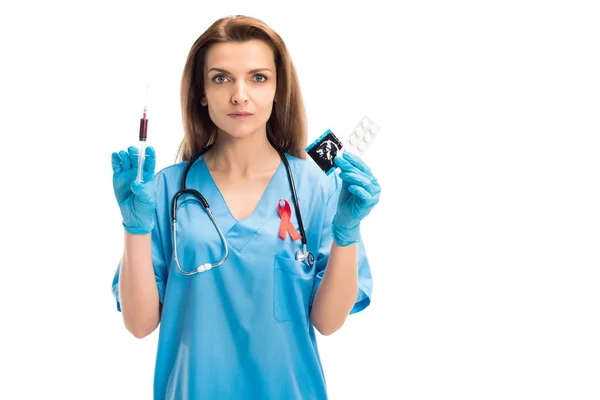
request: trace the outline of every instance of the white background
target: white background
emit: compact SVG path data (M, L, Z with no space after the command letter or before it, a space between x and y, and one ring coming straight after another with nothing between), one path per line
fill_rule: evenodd
M383 186L381 201L362 225L375 283L371 307L348 318L343 328L332 336L318 338L331 399L600 399L599 243L600 239L599 140L600 101L599 14L589 1L424 1L393 3L372 0L335 6L323 1L313 4L253 1L137 2L5 2L0 11L0 114L3 229L0 298L0 399L151 399L157 334L140 341L126 332L109 289L124 244L120 215L112 190L111 153L135 143L146 82L151 92L149 136L158 153L158 169L172 164L182 133L179 98L180 76L191 44L215 19L232 14L248 14L264 20L284 37L298 70L308 114L311 141L329 128L344 138L364 114L378 122L383 130L365 159Z

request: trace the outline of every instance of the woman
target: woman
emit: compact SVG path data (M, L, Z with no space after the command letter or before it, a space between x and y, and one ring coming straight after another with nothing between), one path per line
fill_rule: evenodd
M160 327L154 386L155 399L327 399L326 387L314 330L328 336L341 327L347 316L369 306L372 286L371 273L359 232L360 222L378 201L380 188L368 167L361 160L346 153L334 159L341 172L327 175L306 157L307 127L297 75L283 40L260 20L239 16L217 20L192 46L183 74L181 96L185 134L177 163L154 174L155 154L152 147L147 148L143 183L136 182L137 151L134 147L112 154L114 191L122 214L125 233L124 253L113 282L113 292L127 329L141 339ZM177 197L175 231L172 227L172 200L181 187L186 166L185 186L201 193L209 204L216 226L197 198L188 192ZM300 217L295 207L292 186L296 188ZM305 237L307 245L305 252L299 235Z

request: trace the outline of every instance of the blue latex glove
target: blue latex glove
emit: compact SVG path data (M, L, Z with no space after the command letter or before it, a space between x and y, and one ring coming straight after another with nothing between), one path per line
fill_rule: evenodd
M132 145L127 152L122 150L112 154L113 181L114 193L123 218L122 222L126 231L133 234L147 234L151 232L155 223L155 198L153 177L156 163L155 150L150 146L146 148L142 176L143 182L136 182L138 163L138 149Z
M334 160L335 165L341 169L340 177L343 181L336 212L332 224L332 232L334 240L338 246L347 246L351 244L359 242L360 236L359 228L361 220L368 215L374 206L378 203L381 189L376 178L372 174L368 166L356 155L349 153L343 153L342 156L338 155Z

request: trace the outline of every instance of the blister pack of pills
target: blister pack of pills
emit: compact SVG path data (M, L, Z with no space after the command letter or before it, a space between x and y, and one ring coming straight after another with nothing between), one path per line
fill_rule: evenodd
M380 132L380 126L366 116L361 119L348 138L343 147L345 152L349 152L360 157L364 156Z

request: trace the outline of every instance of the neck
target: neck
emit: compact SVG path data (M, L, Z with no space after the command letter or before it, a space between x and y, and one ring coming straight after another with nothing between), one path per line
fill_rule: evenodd
M265 134L255 134L242 138L236 138L224 133L220 133L210 151L206 153L205 160L209 169L223 173L232 177L247 177L259 173L272 172L279 164L281 160L277 151L272 147Z

